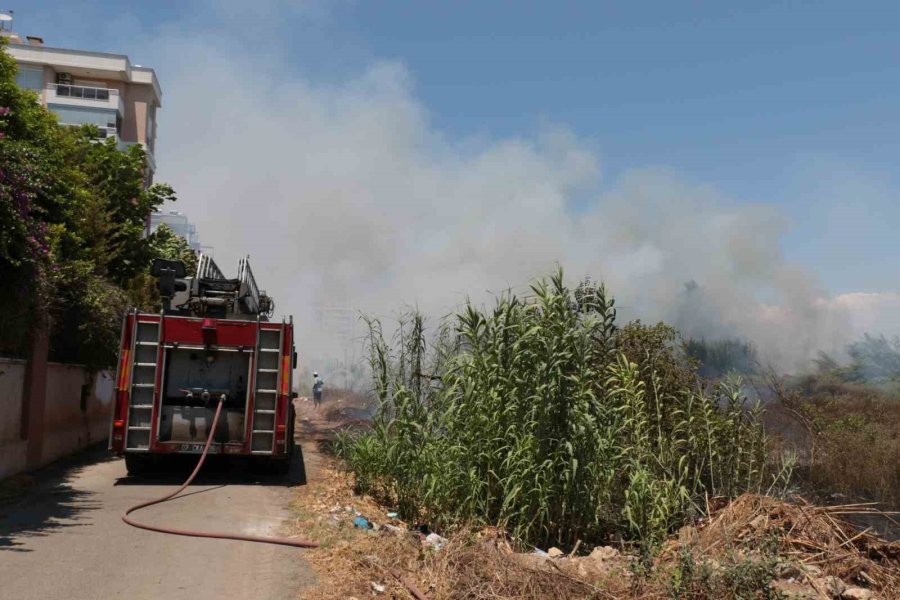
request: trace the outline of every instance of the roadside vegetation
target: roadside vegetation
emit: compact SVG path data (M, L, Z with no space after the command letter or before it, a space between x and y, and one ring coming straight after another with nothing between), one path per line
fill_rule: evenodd
M738 339L723 339L717 340L695 339L691 338L684 341L682 346L685 354L697 363L699 375L706 378L718 378L730 374L752 375L759 372L760 364L755 347L749 342Z
M342 597L365 592L372 576L403 572L435 598L890 598L900 593L900 547L843 520L888 521L892 518L874 507L852 501L862 489L882 498L897 484L893 406L885 392L896 382L893 371L881 369L878 386L853 379L866 370L860 363L840 368L828 362L813 378L766 378L751 345L740 341L681 340L676 330L664 324L617 323L614 301L604 286L587 280L570 289L559 272L535 282L526 298L505 292L489 308L471 304L431 326L416 312L407 313L389 334L379 320L369 320L368 348L378 409L370 429L345 434L334 444L338 456L353 475L327 519L313 510L303 514L302 528L317 528L326 542L317 564L346 573L339 593L323 589L320 598ZM868 337L850 350L854 360L893 366L892 344ZM765 411L773 410L811 435L786 441L781 430L767 435ZM811 504L795 494L812 483L830 490L854 490L846 497L832 496L830 508ZM375 521L394 525L375 534L344 529L357 507ZM400 578L381 577L399 598L409 594ZM435 552L423 535L432 530L446 537L443 548Z
M895 510L900 506L900 340L867 335L847 347L848 362L841 363L823 353L817 362L817 370L807 374L786 378L769 377L778 409L783 410L793 423L793 433L786 436L785 445L794 446L804 457L804 467L800 472L813 491L823 497L838 495L850 498L878 501Z
M145 187L146 155L138 144L121 152L113 139L99 140L95 127L62 127L56 117L39 104L34 92L17 87L15 80L17 66L0 41L0 280L0 354L27 357L36 335L49 335L51 359L102 368L114 363L122 312L130 305L152 305L155 289L148 285L146 271L153 256L173 250L158 239L144 237L149 215L164 202L175 200L174 190L164 183Z
M748 391L764 403L763 424L773 440L773 449L793 452L799 457L794 484L805 494L825 502L850 500L879 502L886 510L900 509L900 356L900 338L866 334L846 346L840 359L821 352L806 372L793 375L778 375L772 367L761 364L751 344L734 339L718 340L688 339L682 345L685 355L697 365L699 375L712 382L730 373L740 373L745 376ZM900 538L900 524L881 518L879 530Z
M898 548L843 521L847 513L872 511L863 506L815 506L800 500L788 501L756 494L744 494L734 499L709 497L706 514L667 537L650 556L622 540L608 540L603 546L573 548L569 554L550 547L548 555L518 542L500 527L470 526L429 533L428 524L401 519L392 507L355 489L343 462L322 453L309 440L303 445L311 478L294 499L292 531L319 541L322 546L304 556L318 573L318 583L303 592L303 597L315 600L371 597L498 600L579 599L612 598L630 600L697 599L808 599L897 598L900 587Z
M437 326L437 333L429 338L422 315L409 314L392 340L385 340L380 322L370 321L370 352L379 407L371 433L343 440L341 451L355 474L359 488L397 507L405 518L443 528L472 523L500 527L522 543L569 550L580 544L588 548L612 539L629 541L649 552L676 528L705 512L705 497L781 490L791 470L767 462L766 436L754 417L758 408L745 404L739 379L728 379L706 392L692 367L674 352L675 331L665 325L647 326L637 322L618 328L613 300L603 286L588 281L570 290L559 273L535 283L528 299L504 293L489 310L471 304Z

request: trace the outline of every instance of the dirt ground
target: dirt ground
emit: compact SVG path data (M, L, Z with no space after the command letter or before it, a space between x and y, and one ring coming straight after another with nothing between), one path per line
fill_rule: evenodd
M311 398L301 397L294 401L297 417L297 439L305 442L312 441L334 440L337 432L367 427L374 411L371 401L362 394L337 390L326 390L321 405L316 407Z

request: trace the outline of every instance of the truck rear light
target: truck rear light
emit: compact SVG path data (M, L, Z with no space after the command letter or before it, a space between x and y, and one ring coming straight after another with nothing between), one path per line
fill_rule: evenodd
M112 436L113 440L119 442L124 439L124 428L125 424L124 420L118 419L113 421L113 429Z
M278 424L276 428L276 430L277 432L282 434L285 433L286 429L286 426L283 424Z
M217 323L215 319L209 318L204 318L202 326L202 335L205 345L210 346L215 344L217 340Z

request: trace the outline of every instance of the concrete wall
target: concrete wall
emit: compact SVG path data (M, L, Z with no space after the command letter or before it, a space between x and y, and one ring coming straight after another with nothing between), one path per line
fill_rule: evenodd
M27 450L29 440L23 435L22 410L25 397L26 361L0 359L0 479L24 470L39 467L93 444L107 439L111 409L114 395L114 374L104 371L92 375L81 366L49 363L46 372L46 397L38 456L29 465Z
M154 132L147 132L147 119L148 105L153 103L154 96L153 89L149 86L132 84L126 87L124 99L126 109L122 129L122 139L126 141L135 141L148 145L148 135Z
M0 479L26 469L27 465L27 441L22 434L22 409L24 394L24 388L26 361L0 358Z

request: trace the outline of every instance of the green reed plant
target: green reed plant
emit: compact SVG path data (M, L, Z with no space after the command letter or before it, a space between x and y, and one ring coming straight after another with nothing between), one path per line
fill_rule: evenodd
M613 299L602 285L586 281L570 291L560 271L533 284L527 299L506 292L488 310L470 303L440 324L434 336L427 336L424 318L415 311L402 319L395 335L387 339L378 320L369 321L368 355L379 406L371 432L342 440L339 449L356 475L358 487L396 504L405 518L426 521L439 528L470 522L502 526L520 541L542 546L572 547L578 540L591 545L616 535L652 546L687 517L703 508L702 495L731 495L770 486L765 464L765 437L740 395L741 381L729 379L711 393L703 392L695 376L659 376L660 352L674 352L674 346L660 345L641 353L633 325L618 330ZM628 354L621 345L627 329Z

